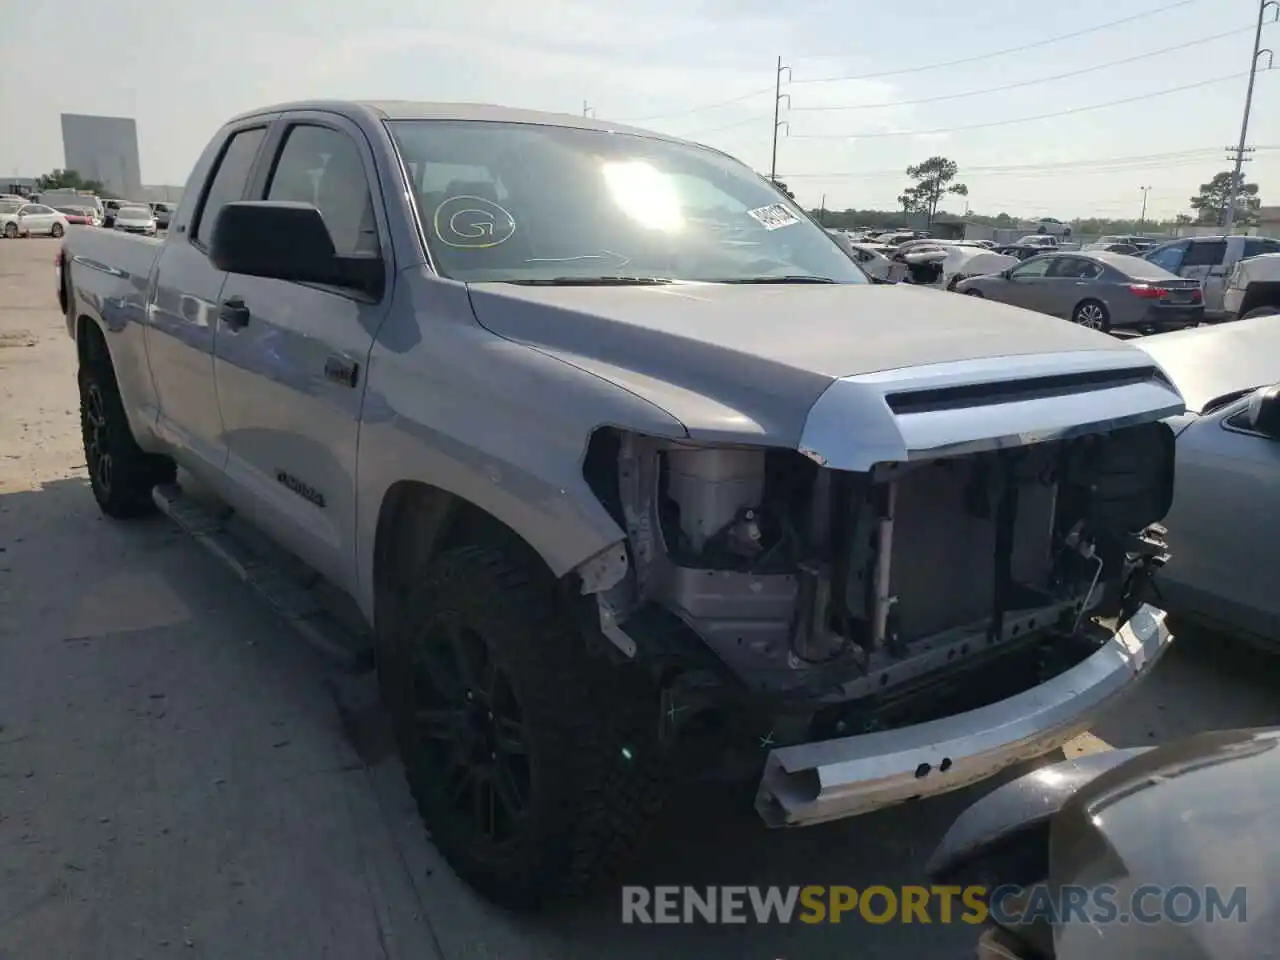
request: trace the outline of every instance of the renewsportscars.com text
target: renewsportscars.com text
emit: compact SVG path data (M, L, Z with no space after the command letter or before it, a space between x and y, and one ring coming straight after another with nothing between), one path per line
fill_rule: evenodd
M1243 886L1227 890L1211 887L1141 885L1125 892L1109 885L1056 887L1041 884L1030 887L1006 886L990 889L980 886L870 886L860 890L850 886L759 887L755 886L688 887L622 887L622 922L628 924L763 924L864 922L874 924L903 923L980 925L991 919L1005 926L1041 919L1057 924L1077 922L1094 925L1140 923L1246 922L1246 891Z

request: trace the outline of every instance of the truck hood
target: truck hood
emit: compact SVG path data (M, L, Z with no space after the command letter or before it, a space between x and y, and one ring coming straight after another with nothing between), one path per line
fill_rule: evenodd
M906 388L932 389L1046 376L1151 367L1145 355L1108 336L1047 316L979 299L909 286L679 283L661 286L611 287L543 287L489 283L469 285L476 319L493 333L551 354L649 400L682 422L692 438L802 447L818 413L831 410L843 419L843 435L877 436L888 444L880 453L901 448L901 415L889 409L885 397ZM837 383L856 390L861 399L816 406ZM1179 397L1163 388L1155 408L1183 410ZM1057 429L1054 425L1023 422L1027 429ZM985 418L998 420L997 408L988 408ZM1059 404L1054 424L1070 404Z
M1200 413L1211 400L1239 391L1275 383L1280 377L1280 317L1270 316L1194 328L1140 338L1135 341L1170 377L1183 396L1188 410Z

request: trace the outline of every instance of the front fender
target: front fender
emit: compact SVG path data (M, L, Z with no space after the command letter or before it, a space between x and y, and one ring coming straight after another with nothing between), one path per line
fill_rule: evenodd
M657 406L564 360L494 335L473 320L465 285L436 278L414 278L398 285L397 302L379 332L369 360L358 452L358 557L360 605L372 623L374 553L380 506L389 489L403 480L418 480L450 493L494 517L532 546L558 577L617 542L625 535L591 490L582 471L591 434L601 426L614 426L650 436L676 439L688 436L681 423Z
M967 808L954 822L927 862L926 873L934 882L949 882L966 873L973 865L1014 841L1047 825L1078 790L1104 773L1151 749L1131 748L1096 753L1045 766L1000 786ZM1016 878L999 877L1003 882L1018 882Z

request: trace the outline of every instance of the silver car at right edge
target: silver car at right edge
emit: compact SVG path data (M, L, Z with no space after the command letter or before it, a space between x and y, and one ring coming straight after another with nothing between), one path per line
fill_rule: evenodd
M1200 282L1182 278L1142 258L1102 251L1069 251L1037 255L997 274L972 278L957 284L954 291L998 301L1070 320L1083 326L1103 331L1122 330L1143 333L1156 333L1193 327L1204 320L1204 305Z
M1277 507L1280 502L1280 316L1264 316L1135 340L1171 377L1186 400L1186 412L1170 420L1176 435L1175 491L1172 507L1165 519L1171 558L1154 579L1165 609L1173 614L1272 645L1280 644L1280 590L1276 574L1280 566Z

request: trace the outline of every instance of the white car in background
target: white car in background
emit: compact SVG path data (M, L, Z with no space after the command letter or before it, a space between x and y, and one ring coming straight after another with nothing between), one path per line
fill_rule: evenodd
M837 243L861 268L872 279L889 283L897 283L905 279L908 269L905 264L896 262L890 258L895 248L884 245L854 241L845 234L828 231Z
M121 231L150 236L156 236L158 227L155 213L149 205L143 204L126 204L119 207L115 214L114 228Z
M65 235L69 223L65 216L51 207L42 204L5 201L0 204L0 231L6 239L34 236L48 236L59 238Z

